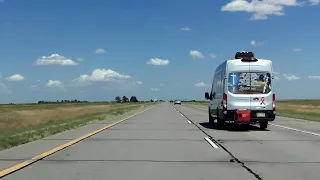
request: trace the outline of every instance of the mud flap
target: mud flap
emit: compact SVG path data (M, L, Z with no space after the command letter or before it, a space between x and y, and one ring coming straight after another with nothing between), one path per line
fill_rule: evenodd
M236 110L235 113L235 120L238 121L250 121L251 119L251 110Z

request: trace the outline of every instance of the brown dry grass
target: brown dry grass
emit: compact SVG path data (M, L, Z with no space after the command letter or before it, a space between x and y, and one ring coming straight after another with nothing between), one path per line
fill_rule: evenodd
M53 104L49 105L45 104L25 105L0 105L0 132L9 130L15 128L13 129L23 128L31 125L35 125L48 122L71 119L85 115L87 115L105 112L119 108L128 108L133 107L139 105L133 103L119 104L115 104L107 103L105 104Z
M90 104L42 104L38 105L33 104L25 105L27 104L17 105L0 105L0 151L9 148L36 140L61 132L104 120L108 118L128 112L138 108L145 107L156 103L126 103L122 104L112 103L92 103Z
M291 117L303 119L318 121L320 121L320 100L288 100L286 101L278 101L276 102L276 106L277 114L281 116Z

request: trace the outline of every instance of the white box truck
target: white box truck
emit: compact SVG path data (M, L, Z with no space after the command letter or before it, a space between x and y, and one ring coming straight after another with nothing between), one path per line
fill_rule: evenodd
M220 64L216 69L213 78L211 93L205 92L205 98L210 101L208 106L209 118L209 122L214 123L215 118L218 125L222 125L226 122L241 124L252 124L259 123L261 129L266 129L269 121L274 121L276 115L275 102L275 94L273 84L273 72L272 61L264 59L259 59L255 58L253 52L246 52L242 51L235 54L235 59L228 60Z

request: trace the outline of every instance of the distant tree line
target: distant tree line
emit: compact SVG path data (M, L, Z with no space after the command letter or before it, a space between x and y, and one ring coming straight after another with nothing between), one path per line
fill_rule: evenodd
M124 96L122 96L122 99L120 96L116 96L115 98L115 102L118 103L134 102L139 102L136 96L131 96L130 100L128 97Z
M44 100L38 101L38 104L56 104L61 103L59 104L68 103L89 103L89 101L81 101L76 99L74 100L64 100L58 101L60 100L52 101L42 101Z
M117 96L115 97L115 101L116 103L120 103L135 102L149 102L147 101L138 101L137 97L135 96L131 96L130 100L129 98L125 96L119 97L121 96ZM165 102L162 100L155 100L151 99L150 102Z
M181 100L181 102L206 102L202 100L203 101L197 100ZM176 100L171 100L168 102L172 103Z
M76 103L125 103L132 102L130 103L139 102L143 103L146 102L163 102L163 100L156 100L156 101L152 99L149 101L139 101L136 96L131 96L130 99L126 96L117 96L114 101L84 101L75 99L73 100L65 100L47 101L41 100L36 104L59 104Z

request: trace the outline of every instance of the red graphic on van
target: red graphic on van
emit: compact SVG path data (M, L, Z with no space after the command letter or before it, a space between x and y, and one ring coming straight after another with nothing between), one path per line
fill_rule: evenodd
M263 97L262 96L260 105L266 105L265 102L265 98Z

